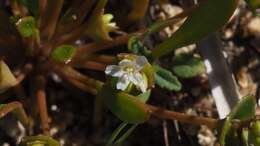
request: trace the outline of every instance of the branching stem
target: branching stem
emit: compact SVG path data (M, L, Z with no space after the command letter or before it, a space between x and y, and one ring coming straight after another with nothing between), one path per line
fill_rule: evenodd
M44 135L48 135L50 134L49 132L50 128L49 123L49 118L47 108L46 98L45 87L45 78L43 76L39 75L36 78L36 94L39 108L39 112L40 116L41 124L43 132Z
M219 120L211 118L201 117L190 115L189 115L182 113L171 111L165 109L150 105L146 105L149 109L152 115L153 115L161 119L167 119L176 120L185 123L200 125L205 125L213 129L218 127Z
M16 116L21 122L25 127L29 127L29 119L27 115L26 114L25 110L23 108L22 104L19 102L16 101L9 103L5 105L2 106L4 107L0 107L0 119L5 116L9 113L11 112L15 114Z

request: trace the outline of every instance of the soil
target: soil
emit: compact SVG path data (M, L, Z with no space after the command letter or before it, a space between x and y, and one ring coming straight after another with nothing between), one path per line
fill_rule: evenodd
M63 81L55 74L49 74L46 91L47 95L47 101L51 124L51 135L60 142L63 146L85 146L104 145L113 131L121 122L106 109L95 115L95 96L84 92L74 87L65 81ZM227 56L227 60L238 84L240 95L246 95L250 94L255 95L260 99L260 92L259 88L260 80L260 43L260 37L259 26L248 26L259 24L251 24L252 21L260 18L255 16L245 7L241 6L239 10L239 14L235 15L231 22L221 30L221 36L224 46L224 50ZM144 146L148 145L155 146L213 146L216 141L216 132L204 126L199 126L189 125L170 120L162 120L152 117L149 121L143 124L139 125L126 141L121 146ZM194 115L209 117L218 118L217 110L210 92L210 87L206 73L197 77L189 79L182 79L183 89L179 92L170 92L166 90L158 88L153 90L151 99L148 103L172 110ZM0 146L14 146L19 138L23 133L21 127L19 128L16 120L12 116L8 116L0 121ZM123 31L132 31L149 24L156 19L164 19L170 16L169 11L180 11L181 0L177 0L170 3L176 7L167 6L164 8L157 5L152 1L147 15L144 21L127 28ZM169 33L175 30L175 26L165 30L156 36L151 37L149 46L159 42ZM84 70L88 74L95 76L104 80L103 72ZM10 92L10 98L0 98L0 103L6 103L18 99ZM37 119L32 133L36 135L41 133L39 126L39 122ZM26 108L27 112L33 114L33 101L30 100ZM23 82L25 89L30 88L29 82ZM30 91L26 90L26 94L30 96Z

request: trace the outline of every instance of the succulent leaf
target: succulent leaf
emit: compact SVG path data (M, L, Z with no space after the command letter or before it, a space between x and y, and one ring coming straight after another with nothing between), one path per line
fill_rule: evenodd
M0 93L2 93L8 89L16 85L17 84L17 80L16 79L12 73L9 68L5 63L4 61L0 61Z

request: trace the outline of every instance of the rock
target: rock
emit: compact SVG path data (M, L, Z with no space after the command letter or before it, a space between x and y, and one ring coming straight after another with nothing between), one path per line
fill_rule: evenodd
M249 33L257 36L260 36L260 17L253 17L248 23L246 27Z

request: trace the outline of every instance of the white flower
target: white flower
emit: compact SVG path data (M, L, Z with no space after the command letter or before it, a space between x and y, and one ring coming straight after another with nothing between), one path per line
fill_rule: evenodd
M143 56L138 56L135 60L125 59L121 60L119 63L119 65L110 65L106 67L105 73L114 77L118 77L118 81L116 85L116 88L120 90L125 90L128 86L131 82L132 83L144 93L145 92L146 92L148 86L146 76L141 73L141 71L145 64L148 63L147 59Z

